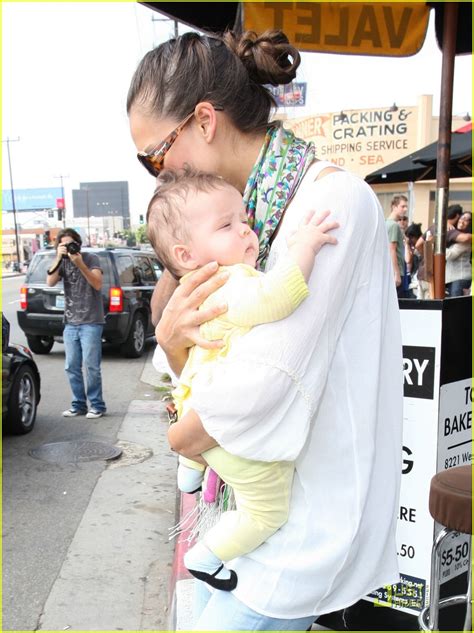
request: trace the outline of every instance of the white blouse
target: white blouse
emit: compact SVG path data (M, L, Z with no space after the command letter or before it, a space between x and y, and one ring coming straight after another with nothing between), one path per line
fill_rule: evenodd
M195 382L193 403L208 433L230 452L247 458L267 461L292 459L296 466L289 520L276 534L249 555L228 563L240 576L235 596L255 611L278 618L293 618L321 614L344 608L380 586L398 582L395 534L401 472L402 440L402 349L399 312L390 259L384 218L374 192L361 179L343 170L315 180L316 175L329 164L320 162L311 167L285 215L267 264L269 269L287 249L286 236L296 228L308 209L331 210L330 218L339 221L338 246L325 246L317 256L309 285L310 295L288 319L255 327L239 340L223 363L211 386Z

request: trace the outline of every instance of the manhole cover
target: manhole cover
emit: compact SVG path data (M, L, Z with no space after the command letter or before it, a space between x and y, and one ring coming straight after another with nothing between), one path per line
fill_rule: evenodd
M80 441L69 441L45 444L30 450L29 455L33 458L52 463L73 463L115 459L122 454L122 449L118 447L103 442L89 441L84 440Z

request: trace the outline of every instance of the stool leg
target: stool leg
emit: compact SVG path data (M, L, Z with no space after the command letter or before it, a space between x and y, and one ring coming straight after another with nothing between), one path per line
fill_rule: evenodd
M444 527L439 533L434 542L432 551L431 564L430 589L429 623L429 631L438 630L439 610L440 586L441 557L443 541L454 531Z
M471 580L472 574L472 549L471 551L472 544L472 539L470 536L469 541L470 548L469 553L469 563L468 580L468 584L466 600L466 613L463 630L466 631L472 631L472 584Z

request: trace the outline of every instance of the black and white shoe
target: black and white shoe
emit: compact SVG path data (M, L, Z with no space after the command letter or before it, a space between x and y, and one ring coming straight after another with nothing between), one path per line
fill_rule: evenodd
M195 577L200 580L217 589L224 591L231 591L235 589L237 585L238 579L236 572L233 570L229 570L230 574L230 578L223 579L221 578L215 578L224 567L223 563L213 574L195 570L188 568L188 571Z

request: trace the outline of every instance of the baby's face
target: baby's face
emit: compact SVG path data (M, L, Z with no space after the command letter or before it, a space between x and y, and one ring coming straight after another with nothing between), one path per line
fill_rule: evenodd
M188 231L191 237L189 247L199 267L213 261L224 266L242 263L255 267L259 249L258 238L248 225L248 219L242 198L239 191L227 185L221 188L199 193L187 204L185 215L189 223Z

